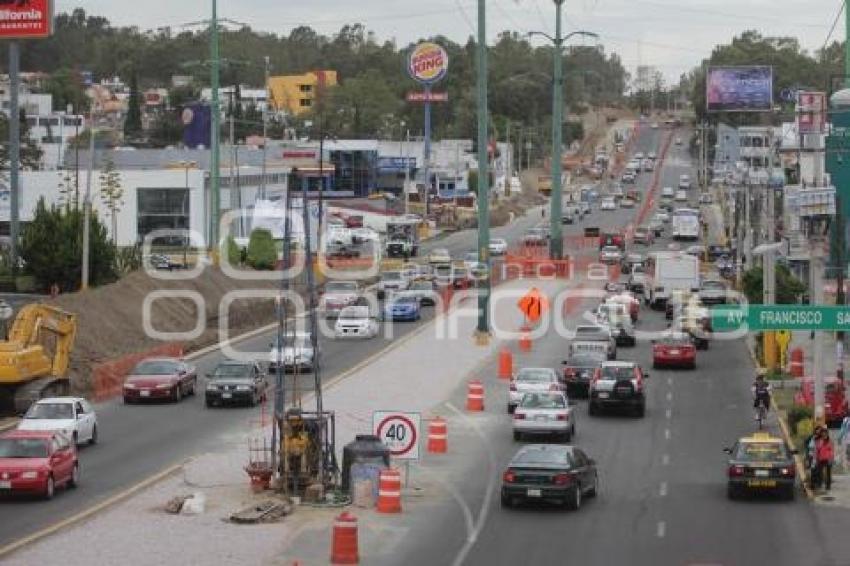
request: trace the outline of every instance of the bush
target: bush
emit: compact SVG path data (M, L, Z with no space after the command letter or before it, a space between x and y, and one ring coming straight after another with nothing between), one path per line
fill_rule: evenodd
M811 420L813 417L813 408L806 405L794 404L787 412L787 418L789 426L793 435L798 435L798 425L805 420Z
M270 270L274 268L277 258L277 253L274 241L271 232L265 229L256 229L251 233L247 251L247 262L253 269L262 270Z
M242 251L236 242L234 236L229 235L225 242L225 252L228 262L232 266L237 266L242 263Z

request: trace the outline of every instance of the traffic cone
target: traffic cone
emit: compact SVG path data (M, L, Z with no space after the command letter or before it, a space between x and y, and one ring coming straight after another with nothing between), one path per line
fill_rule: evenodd
M532 343L529 331L526 327L522 327L519 342L519 349L523 352L531 352L532 348Z
M331 564L338 565L342 565L359 564L358 539L358 533L357 518L347 512L344 512L336 517L334 521L332 539Z
M401 513L401 476L399 471L391 468L381 470L379 477L379 485L377 505L377 511L380 513Z
M499 357L499 379L510 379L513 373L512 366L512 354L507 348L503 348L500 352Z
M429 423L427 449L428 453L447 453L447 423L445 419L439 416L432 419Z
M484 410L484 387L480 380L473 380L468 383L468 391L466 409L473 412L479 412Z

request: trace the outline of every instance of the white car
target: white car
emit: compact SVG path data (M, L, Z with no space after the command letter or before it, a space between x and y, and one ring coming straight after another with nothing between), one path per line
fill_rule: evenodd
M606 264L615 264L619 263L622 259L622 253L619 247L615 246L604 246L599 252L599 262Z
M268 368L270 374L278 369L278 360L282 365L284 371L297 371L305 373L312 372L314 368L314 353L310 334L303 332L294 332L283 336L283 349L279 348L277 340L270 343L270 348Z
M491 238L489 245L489 251L491 255L502 255L506 254L508 250L508 246L507 241L501 238Z
M445 248L436 248L429 253L428 258L428 263L434 264L451 263L451 256L449 251Z
M713 202L712 196L708 193L704 193L700 195L699 200L699 204L712 204Z
M333 318L337 316L342 309L355 303L360 295L360 288L356 281L328 281L325 285L323 294L319 303L319 311L327 318Z
M63 433L77 444L89 443L96 444L98 439L97 415L87 400L77 397L55 397L42 399L31 405L17 427L18 430L31 431L55 431Z
M669 214L665 212L659 211L654 216L655 219L665 224L670 222L670 218Z
M674 199L677 202L686 202L688 201L688 197L687 192L683 190L680 190L676 192Z
M679 188L682 189L687 190L690 188L691 184L690 176L686 174L682 174L681 176L680 174L679 184Z
M525 435L549 435L557 437L565 442L570 442L575 434L575 414L570 406L566 395L561 392L534 392L526 393L514 411L513 420L513 434L514 440L521 441Z
M673 198L675 191L673 187L663 187L662 190L661 194L662 198Z
M616 210L617 206L616 201L612 198L606 198L601 201L600 210Z
M410 285L410 278L401 271L386 271L381 274L378 284L378 298L382 298L389 294L394 292L408 290Z
M562 392L563 387L555 370L551 368L521 368L513 377L509 386L508 412L512 414L523 398L526 393L558 392Z
M632 199L627 197L622 200L621 200L620 204L621 208L634 208L635 206L635 201Z
M465 268L470 271L478 265L478 252L469 252L464 255L463 262Z
M378 333L378 323L375 317L371 314L368 306L350 306L341 311L335 325L335 338L374 338Z

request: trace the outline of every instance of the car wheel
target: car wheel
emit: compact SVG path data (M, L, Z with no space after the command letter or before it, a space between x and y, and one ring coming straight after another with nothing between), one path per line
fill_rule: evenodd
M590 497L595 497L598 495L599 489L599 483L598 474L594 475L594 480L593 487L588 491L587 495Z
M588 405L588 413L590 416L594 416L598 414L598 409L595 403L591 402Z
M253 391L251 396L249 399L248 403L250 407L255 407L257 404L257 398L256 391Z
M636 407L635 413L636 417L641 418L645 417L645 403L642 403Z
M193 380L191 383L190 390L189 388L188 394L192 396L196 395L195 394L196 384L196 380Z
M508 414L513 414L515 410L516 407L514 405L508 404L507 406L507 410Z
M214 405L213 401L209 399L205 399L205 404L206 408L212 408Z
M567 507L571 510L576 511L580 509L582 501L582 491L580 485L576 485L573 491L572 497L567 500Z
M513 498L502 493L501 498L501 506L505 508L509 508L513 507Z
M124 398L123 396L123 402L128 405L133 403L133 400L130 398L125 396Z
M652 368L655 369L659 369L660 365L657 362L653 361Z
M53 498L55 494L55 484L53 476L49 475L46 481L45 491L43 495L44 499L49 500Z
M793 485L788 487L785 491L783 495L785 500L789 501L793 501L795 499L796 491L794 486Z
M75 488L79 485L80 473L79 467L79 463L75 463L72 472L71 476L68 481L68 488Z
M97 444L98 440L98 431L96 423L93 427L90 439L89 440L89 445L93 445Z
M173 397L173 402L178 403L181 401L182 397L182 391L179 384L175 387Z
M78 431L75 430L72 434L72 439L74 446L77 446L78 444L79 436Z
M731 484L730 483L727 487L727 495L728 499L733 500L737 499L739 497L739 493L737 488Z
M517 442L522 440L522 433L518 431L514 431L513 433L513 437L514 441L518 441Z
M694 370L696 369L696 362L692 362L689 366L689 369Z

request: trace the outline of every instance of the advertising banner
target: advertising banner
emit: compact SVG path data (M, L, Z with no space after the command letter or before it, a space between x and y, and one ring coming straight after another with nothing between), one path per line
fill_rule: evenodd
M448 102L448 92L432 92L429 90L424 92L408 92L406 96L407 102Z
M185 146L191 148L195 148L202 146L209 149L211 142L211 111L209 106L201 103L194 103L184 107L181 118L184 126L183 139Z
M766 66L742 66L740 67L709 67L706 84L706 96L707 112L756 112L771 111L773 107L773 68Z
M826 95L824 92L817 92L799 91L797 94L797 112L799 133L804 134L824 133L825 129Z
M432 42L422 42L415 46L411 51L408 58L408 73L413 79L422 84L431 85L441 80L446 75L448 68L448 55L445 49L441 46Z
M44 38L51 35L53 24L53 0L0 0L0 39L21 39Z

